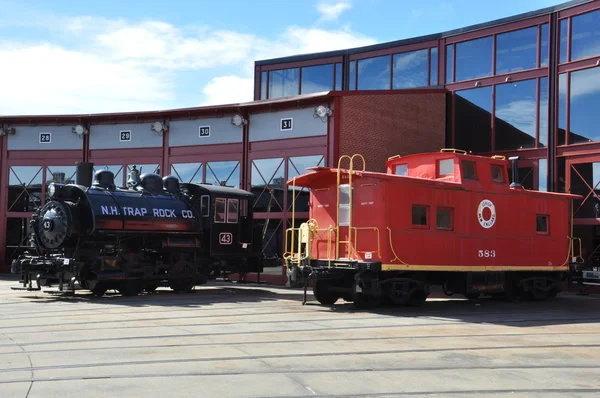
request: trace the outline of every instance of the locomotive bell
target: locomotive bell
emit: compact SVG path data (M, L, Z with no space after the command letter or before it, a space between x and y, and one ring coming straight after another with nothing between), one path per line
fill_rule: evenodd
M135 165L134 165L129 175L129 178L126 185L134 187L137 186L140 182L140 177L139 172L137 169Z

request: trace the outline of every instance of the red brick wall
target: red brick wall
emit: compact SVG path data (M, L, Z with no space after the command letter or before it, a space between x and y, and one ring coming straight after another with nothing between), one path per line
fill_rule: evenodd
M441 91L429 92L400 92L393 94L342 95L340 109L339 156L359 153L365 157L367 170L371 171L386 172L385 163L390 156L433 151L437 151L445 147L446 125L446 93ZM342 167L349 167L344 161ZM354 168L361 167L358 163ZM338 167L336 161L333 167Z

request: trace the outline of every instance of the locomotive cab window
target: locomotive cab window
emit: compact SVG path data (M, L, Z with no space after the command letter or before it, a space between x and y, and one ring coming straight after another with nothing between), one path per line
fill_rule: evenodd
M412 225L419 227L428 227L428 207L421 205L412 205Z
M405 176L408 175L408 165L404 164L400 165L396 165L394 171L395 175L401 175Z
M537 215L536 218L536 232L542 234L547 234L549 233L548 226L548 215Z
M453 212L451 208L437 208L436 221L438 230L446 230L451 231L453 228Z
M495 182L503 183L504 181L503 174L503 170L502 166L498 165L491 165L491 172L492 180Z
M438 174L437 172L438 177L452 176L454 173L454 159L445 159L441 160L438 160Z
M227 219L227 223L238 223L238 213L239 203L238 199L228 199Z
M224 198L216 198L215 201L215 209L214 222L217 223L225 223L226 219L226 199Z
M471 161L464 160L461 162L462 166L463 179L470 180L478 180L476 171L476 167L475 162Z
M208 217L210 213L209 208L210 210L210 196L208 195L203 195L201 198L201 216L204 217Z

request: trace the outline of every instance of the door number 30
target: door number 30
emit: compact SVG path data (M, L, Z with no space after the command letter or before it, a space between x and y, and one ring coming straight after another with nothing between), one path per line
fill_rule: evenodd
M496 257L496 253L495 250L480 250L478 251L478 255L481 259L481 257L490 258Z

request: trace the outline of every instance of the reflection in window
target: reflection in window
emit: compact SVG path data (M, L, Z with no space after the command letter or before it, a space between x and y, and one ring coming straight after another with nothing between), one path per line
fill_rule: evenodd
M251 191L256 197L254 208L255 212L281 212L283 209L283 195L285 183L284 166L284 158L272 158L270 159L257 159L252 161L251 174Z
M470 180L478 180L476 171L476 167L475 163L476 162L463 160L462 165L463 179Z
M269 98L275 98L298 95L299 87L299 72L298 68L270 71L269 72L268 84L269 90Z
M339 211L338 226L349 226L350 218L350 186L347 184L340 184L339 187Z
M210 213L210 196L208 195L202 195L201 198L201 216L204 217L208 217Z
M333 64L329 64L325 65L322 65L306 67L302 68L301 94L307 94L328 91L332 90L333 76Z
M260 99L262 100L267 99L267 72L261 72L261 86Z
M444 159L442 160L438 160L438 177L449 176L453 175L454 173L454 159Z
M548 233L548 215L536 215L536 232L541 233Z
M297 176L308 172L307 168L317 166L324 166L324 156L320 155L314 155L312 156L308 156L288 157L288 175L285 181L288 181ZM309 190L304 187L296 187L295 211L300 212L309 212ZM292 194L293 186L288 183L288 210L291 211L292 207Z
M427 86L428 62L428 49L426 49L393 55L393 88L396 89L420 87Z
M584 163L572 165L569 170L566 171L570 173L570 193L582 196L584 198L575 200L574 207L574 218L600 218L600 201L596 200L594 194L600 195L600 162L595 163ZM587 200L582 199L587 197Z
M203 182L203 178L202 174L203 163L179 163L171 165L171 174L179 179L183 183L194 183L199 184Z
M564 145L565 143L566 122L567 86L567 73L559 74L558 103L558 110L557 143L559 145Z
M46 169L46 188L52 183L67 184L74 184L75 182L76 166L48 166ZM48 200L48 197L45 198Z
M342 76L343 75L342 68L342 64L340 63L336 63L335 66L335 90L342 90Z
M123 166L121 165L96 165L95 163L93 167L94 177L96 172L104 170L108 170L112 172L114 176L114 182L116 186L120 187L124 186L123 177Z
M358 90L385 90L390 88L390 56L384 56L358 60Z
M463 90L455 92L455 144L457 148L469 151L478 152L487 152L491 151L491 127L492 87L488 86L474 89Z
M356 88L356 61L351 61L349 65L349 90L355 90Z
M216 198L215 201L215 209L214 222L217 223L225 223L226 217L226 199L224 198Z
M455 46L451 44L446 46L446 83L452 83L453 81L453 62L454 56L453 51Z
M223 186L234 188L239 188L240 184L240 169L238 161L221 161L219 162L208 162L206 165L206 182L207 184Z
M580 143L600 140L600 117L599 113L600 105L600 68L596 67L592 68L571 73L570 87L569 94L570 98L569 107L570 112L569 123L569 143Z
M238 207L239 203L238 199L228 199L227 219L227 223L234 223L232 224L238 223Z
M548 120L548 113L549 109L548 94L549 87L548 86L548 77L544 77L539 79L539 147L546 147L548 140L549 129Z
M431 48L430 61L430 74L429 85L435 86L438 85L438 49L436 48Z
M9 186L8 193L7 210L11 212L32 212L42 204L41 195L41 191L43 180L43 176L42 167L36 166L11 166L9 172Z
M540 67L548 67L549 47L549 28L548 24L543 24L540 32L541 36L540 59Z
M436 219L437 229L444 230L453 230L452 215L452 208L437 208L437 215Z
M427 214L428 212L428 207L420 205L413 205L412 208L412 225L417 226L428 226Z
M533 79L511 83L502 84L496 86L495 133L495 150L504 150L535 147L536 133L536 116L537 112L536 93L536 79Z
M571 61L578 60L584 58L600 55L600 10L596 10L588 13L572 17L571 24Z
M399 165L395 166L394 174L399 175L405 176L408 175L408 166L405 164L401 165Z
M502 183L504 182L503 173L503 167L499 165L491 165L491 176L493 181Z
M264 267L281 267L281 256L284 249L283 244L283 220L279 219L258 219L253 220L262 233L262 239L263 263Z
M471 79L488 76L492 75L492 57L493 59L492 49L493 37L491 36L456 44L456 60L455 64L456 70L456 81L466 80Z
M559 50L560 54L559 63L567 62L567 51L568 29L568 19L561 19L559 28L560 34Z
M534 27L518 30L497 35L496 42L496 74L501 74L536 68L537 56L537 46L538 26Z
M547 191L547 176L548 178L547 170L547 159L539 159L538 164L538 190L541 191Z

